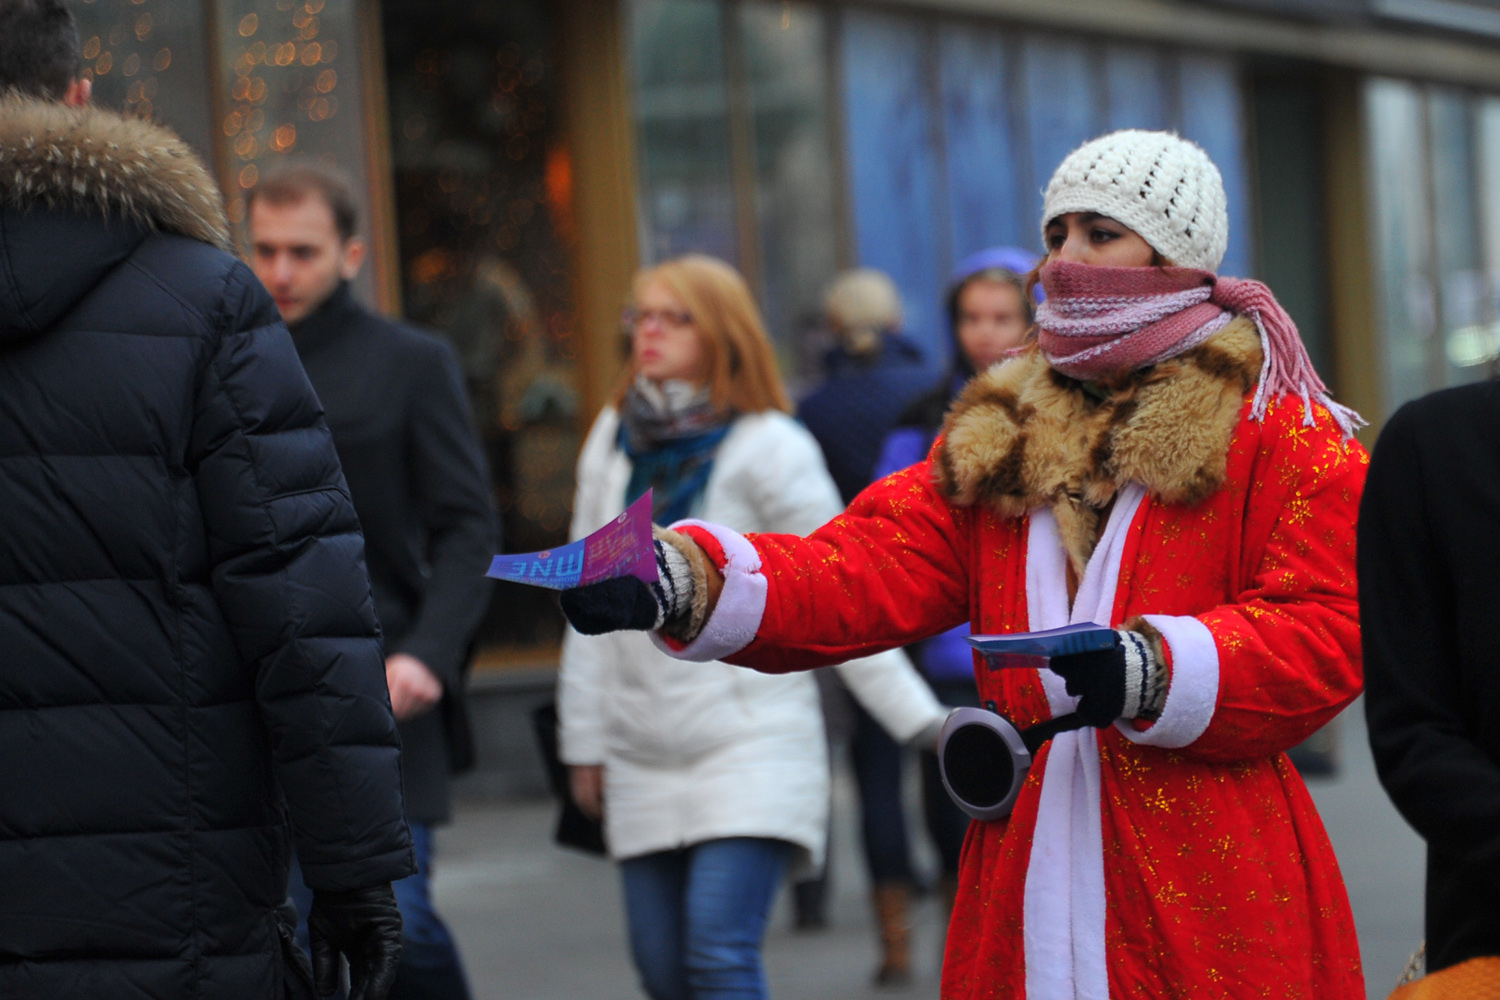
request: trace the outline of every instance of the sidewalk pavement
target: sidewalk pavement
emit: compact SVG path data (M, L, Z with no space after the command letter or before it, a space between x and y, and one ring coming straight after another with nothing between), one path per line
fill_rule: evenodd
M642 997L627 950L617 873L609 862L554 848L550 839L555 807L546 800L461 804L454 824L441 832L434 884L439 906L458 937L478 1000L638 1000ZM1357 704L1338 721L1342 756L1338 777L1308 782L1340 859L1360 933L1370 999L1386 997L1421 937L1423 847L1395 812L1377 784L1367 746L1361 706ZM914 913L917 974L909 989L878 989L869 984L878 956L857 839L850 778L842 769L835 786L834 867L829 929L809 934L792 931L788 892L779 898L766 945L766 962L774 1000L857 1000L937 997L942 927L935 898L920 900ZM919 859L931 866L930 852L922 845Z

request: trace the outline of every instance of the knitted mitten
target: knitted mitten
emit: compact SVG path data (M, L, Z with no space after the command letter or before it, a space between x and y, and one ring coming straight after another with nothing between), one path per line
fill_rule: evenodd
M658 580L650 584L634 576L609 579L561 592L560 599L565 616L577 631L586 635L597 635L622 630L643 630L662 629L675 638L689 640L701 630L707 607L696 596L707 592L702 579L706 568L698 563L707 561L691 541L678 533L655 528L654 546ZM689 559L695 553L700 559Z
M1119 718L1156 719L1166 698L1168 675L1162 656L1149 637L1138 631L1121 629L1116 631L1115 645L1110 649L1053 657L1048 664L1049 668L1065 679L1068 693L1080 699L1076 710L1091 727L1105 728Z

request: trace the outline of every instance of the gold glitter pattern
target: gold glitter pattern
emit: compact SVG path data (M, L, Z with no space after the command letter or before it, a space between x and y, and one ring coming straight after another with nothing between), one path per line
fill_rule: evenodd
M1224 486L1194 507L1146 499L1129 534L1117 588L1115 623L1143 614L1197 616L1215 638L1219 660L1218 704L1207 730L1189 747L1173 750L1134 744L1113 728L1099 733L1107 912L1105 935L1112 998L1243 997L1355 998L1365 994L1353 923L1334 854L1303 783L1283 754L1346 706L1362 687L1354 564L1355 521L1368 458L1358 443L1342 441L1327 412L1318 410L1318 427L1303 427L1300 400L1274 405L1263 425L1242 418L1231 442ZM1025 585L1026 519L949 506L933 492L928 467L919 466L872 486L839 518L810 537L756 536L771 588L759 638L735 660L768 669L790 669L841 660L926 637L970 616L976 632L1021 632L1028 627ZM1024 997L1023 898L1047 748L1042 748L1009 820L972 826L963 859L941 990L945 1000ZM977 671L981 696L1023 727L1050 715L1036 671Z

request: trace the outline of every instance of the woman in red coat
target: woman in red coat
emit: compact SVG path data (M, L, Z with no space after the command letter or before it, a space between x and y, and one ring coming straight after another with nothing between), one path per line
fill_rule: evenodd
M1352 998L1365 996L1353 923L1335 857L1306 789L1284 754L1356 697L1361 685L1354 560L1355 520L1368 457L1351 436L1360 418L1329 399L1287 317L1264 286L1214 275L1227 243L1225 200L1219 173L1201 149L1171 134L1130 131L1103 136L1069 155L1047 187L1043 225L1047 251L1036 344L976 378L957 401L927 461L872 485L840 516L809 537L739 534L689 521L661 534L666 574L651 602L619 580L566 594L565 608L580 630L657 626L658 641L686 659L722 659L763 670L803 669L909 643L969 621L977 634L1036 631L1089 620L1118 629L1113 651L1053 659L1046 670L976 670L982 699L1021 727L1076 710L1095 727L1061 734L1039 752L1010 817L970 826L944 969L944 998L1264 997Z

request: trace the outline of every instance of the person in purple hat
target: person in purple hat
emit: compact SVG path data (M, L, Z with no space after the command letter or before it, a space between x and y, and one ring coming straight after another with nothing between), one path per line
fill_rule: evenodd
M887 435L874 473L877 480L925 459L951 403L970 378L999 361L1028 340L1033 324L1032 303L1027 291L1028 279L1039 260L1035 254L1018 248L996 247L977 252L961 260L948 287L946 304L954 346L951 370L940 382L910 404ZM951 706L979 705L971 651L964 639L970 632L966 624L907 649L941 703ZM969 820L943 791L936 753L922 753L924 819L941 863L939 886L945 906L950 908L956 891L958 864Z

